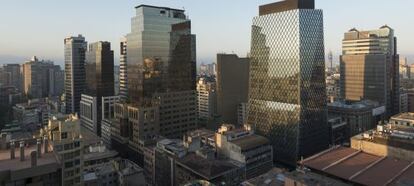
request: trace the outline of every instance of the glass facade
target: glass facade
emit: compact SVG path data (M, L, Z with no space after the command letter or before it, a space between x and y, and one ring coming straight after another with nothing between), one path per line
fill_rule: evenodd
M100 97L113 96L114 94L114 54L111 48L111 44L108 42L97 42L89 45L88 51L86 55L86 62L85 66L86 70L86 87L85 94L92 96Z
M325 90L324 53L323 14L321 10L307 9L295 9L286 11L262 15L254 18L252 30L249 99L249 106L248 123L255 127L258 133L267 137L273 145L275 161L295 166L297 161L302 157L306 157L327 148L329 143L327 120L327 109L325 100L326 94Z
M132 27L131 32L126 36L127 40L127 48L126 53L127 57L128 91L129 102L140 104L148 99L152 99L153 94L157 92L165 92L168 90L195 90L196 63L195 62L195 36L191 34L191 27L190 20L186 18L183 10L148 6L143 5L138 7L136 16L132 18Z
M197 126L196 65L196 39L195 35L191 34L191 22L186 16L183 10L173 9L165 7L159 7L144 5L136 6L136 16L132 18L132 25L131 33L127 34L126 39L126 62L128 99L125 101L137 109L146 108L158 104L159 110L159 123L160 127L159 134L168 138L181 138L183 134L190 130L194 130ZM142 138L141 134L132 130L135 124L130 122L129 131L131 136Z

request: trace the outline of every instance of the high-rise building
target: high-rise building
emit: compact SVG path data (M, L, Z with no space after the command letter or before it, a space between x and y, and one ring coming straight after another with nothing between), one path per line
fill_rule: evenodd
M127 52L127 42L125 37L123 37L122 39L121 37L120 48L120 53L119 78L119 93L121 100L126 101L128 97L128 93L127 76Z
M237 109L239 104L248 102L249 76L249 69L250 67L249 58L240 58L234 54L217 54L217 112L221 117L224 122L233 124L238 123L237 119L238 117L237 113Z
M65 50L64 48L65 56L65 99L66 109L65 109L67 113L79 113L80 109L80 105L81 95L85 89L85 54L87 47L87 43L82 35L70 37L65 38L64 42Z
M136 6L136 15L132 20L132 26L131 33L127 34L126 56L127 60L127 72L128 102L139 110L146 110L138 107L147 107L151 108L155 102L159 102L160 124L160 133L165 136L173 138L182 136L185 132L196 128L196 113L197 109L196 100L196 64L195 41L195 35L191 34L191 22L186 16L183 10L169 8L144 5Z
M162 7L157 7L145 5L136 6L136 15L132 20L132 26L131 33L127 34L127 54L128 90L129 101L138 105L152 99L154 93L159 92L188 91L193 91L195 97L196 70L195 35L191 35L191 22L186 16L183 10L174 9Z
M314 8L314 0L287 0L285 1L260 6L259 15L253 19L252 34L250 76L248 124L255 128L258 134L266 136L273 145L275 161L296 167L296 162L302 157L310 156L328 147L329 141L329 129L327 125L327 116L325 74L323 18L323 12Z
M60 75L54 73L61 70L59 65L55 65L50 61L39 61L35 55L31 60L26 62L22 65L23 83L23 90L26 96L30 98L39 98L57 95L55 91L55 83L59 86L60 82L56 82L54 78Z
M340 58L341 80L341 97L350 101L359 101L365 99L379 102L386 105L387 115L388 117L399 112L399 80L399 57L397 53L397 48L396 37L394 37L394 30L387 26L383 26L376 30L364 31L360 31L356 29L352 29L348 32L344 34L343 45L343 51Z
M90 44L86 56L85 72L86 76L86 88L82 96L80 106L80 115L82 125L92 131L99 136L101 136L102 105L102 97L113 96L114 94L114 56L109 42L104 42L100 41L95 43Z

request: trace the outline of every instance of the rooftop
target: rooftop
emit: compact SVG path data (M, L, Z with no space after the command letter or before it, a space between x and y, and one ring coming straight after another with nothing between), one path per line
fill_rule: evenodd
M248 136L246 136L242 138L237 139L230 142L240 147L242 151L243 150L246 150L262 145L268 144L269 142L270 141L266 138L265 137L254 134Z
M191 153L186 155L186 156L182 158L177 160L177 164L178 164L190 170L194 173L198 175L207 180L210 180L223 175L230 171L241 168L239 167L237 163L230 160L220 159L205 159L193 153Z
M304 160L301 164L313 170L327 174L334 177L343 179L353 183L371 186L382 185L385 183L395 183L403 180L412 184L414 184L414 165L413 167L414 162L410 162L394 158L378 156L362 152L354 149L343 147L335 147Z
M352 137L352 140L362 140L385 145L395 147L412 151L414 151L414 128L398 126L399 125L389 125L391 124L383 126L381 125L377 126L376 130L374 129L358 135Z
M398 114L394 116L391 117L391 121L392 119L399 120L414 120L414 113L401 113L399 114Z
M264 15L282 12L297 9L313 9L315 8L315 4L314 0L305 0L307 1L301 0L286 0L278 2L264 5L263 5L259 7L259 15Z
M182 9L176 9L167 7L155 6L142 4L135 7L135 9L136 9L144 7L152 8L161 9L170 10L184 12L186 11Z
M242 183L242 185L247 186L259 186L263 185L272 186L284 186L285 175L286 171L278 168L274 168L272 169L266 173L256 177L248 180Z
M367 100L362 100L364 101L354 102L349 102L349 103L342 101L336 101L328 104L329 107L335 107L345 109L371 109L374 107L378 107L379 105L378 103L373 101Z
M31 158L30 153L36 150L36 145L26 146L24 149L25 158L23 162L20 159L20 151L19 147L15 147L15 158L10 160L10 149L6 150L0 150L0 180L4 179L9 180L19 180L24 179L29 177L33 177L55 172L60 168L60 162L54 153L49 151L48 153L42 153L40 158L37 158L35 167L32 166ZM43 152L43 146L42 149Z

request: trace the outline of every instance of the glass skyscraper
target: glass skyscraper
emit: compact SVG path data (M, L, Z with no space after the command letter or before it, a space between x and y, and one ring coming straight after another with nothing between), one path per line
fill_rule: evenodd
M325 85L325 77L323 17L322 10L314 10L314 0L303 1L297 0L289 0L261 6L259 11L260 15L254 18L252 27L251 54L248 124L252 125L258 133L267 137L273 145L275 161L294 166L301 157L307 157L328 147L329 143L327 121L327 113Z
M152 99L154 93L181 90L195 90L196 80L196 72L195 35L191 35L191 22L186 16L183 10L145 5L136 6L136 16L132 18L132 25L131 33L127 34L127 45L126 49L127 62L128 90L129 102L140 105L148 99Z
M126 51L123 52L126 57L127 84L128 98L126 101L133 110L160 110L153 112L159 114L159 126L154 126L150 127L146 123L144 127L149 127L152 132L143 133L143 127L141 122L130 117L129 129L135 129L130 131L130 135L134 137L133 144L135 144L140 140L146 140L154 137L154 133L159 134L168 138L181 138L183 134L190 130L196 129L197 125L196 64L196 46L195 42L196 36L191 33L191 22L187 17L184 10L170 8L145 5L136 6L136 16L133 17L131 23L131 32L126 35Z
M102 105L102 97L114 96L114 54L111 48L110 42L102 41L89 44L89 47L86 53L85 72L85 80L86 84L85 91L82 93L80 105L80 116L82 125L84 126L99 136L101 136Z

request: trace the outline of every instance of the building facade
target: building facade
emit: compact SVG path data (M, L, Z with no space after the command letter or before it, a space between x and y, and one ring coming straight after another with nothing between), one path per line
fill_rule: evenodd
M217 54L217 112L222 118L223 122L230 123L237 123L237 108L240 103L247 103L248 99L249 79L250 66L250 62L249 58L240 58L236 55L232 54Z
M80 113L80 105L81 95L85 89L85 55L87 47L87 43L82 35L70 37L65 38L64 42L65 50L64 48L65 58L65 107L66 113Z
M380 106L377 102L365 101L350 103L338 101L337 102L329 103L328 106L328 113L329 117L339 117L347 123L348 133L348 138L358 134L369 130L375 127L379 121L385 117L385 106Z
M128 99L128 94L127 75L127 41L125 37L123 37L122 39L121 37L120 48L120 53L119 78L119 94L122 100L125 101Z
M80 112L80 117L83 125L92 131L99 136L101 136L102 104L102 97L114 96L114 58L110 43L101 41L94 43L90 44L88 50L86 54L86 63L85 67L86 71L86 87L84 92L81 97Z
M322 10L314 10L314 0L306 1L288 0L271 4L260 6L259 15L253 19L251 53L248 124L255 128L258 134L267 137L273 145L274 160L292 166L296 166L296 162L302 157L307 157L328 147L329 139L327 120L324 48L323 15Z
M399 83L399 57L397 53L397 40L394 34L394 30L387 26L382 26L380 29L367 31L360 31L356 29L352 29L348 32L344 34L342 54L340 58L341 78L341 97L347 100L354 101L358 101L366 99L379 102L381 104L386 105L387 115L389 117L399 112L399 92L400 88Z
M191 22L186 16L183 10L145 5L136 6L136 16L132 18L131 28L131 32L126 35L126 41L121 44L122 53L127 60L125 72L127 72L127 94L126 105L118 107L126 108L136 115L125 115L121 114L124 109L115 109L115 112L120 111L120 114L115 114L115 126L122 130L115 132L129 137L130 147L135 150L142 151L139 144L159 134L173 138L181 138L184 133L197 127L197 104L196 81L196 68L195 35L191 34ZM158 127L149 128L150 131L144 131L147 125L144 120L147 119L137 118L144 116L146 112L156 114L150 116L155 119L150 122ZM121 132L125 126L124 121L129 121L131 125L127 128L127 132ZM118 119L117 116L123 116Z
M59 82L55 81L55 78L62 80L61 76L59 77L60 70L60 66L54 64L50 61L39 61L35 55L31 60L26 62L22 65L23 85L24 94L29 98L41 98L51 96L55 96L60 92L55 89L62 85L62 81Z
M7 80L8 84L3 84L6 86L13 86L19 90L22 91L22 81L21 66L18 64L5 64L2 69L3 69L4 72L7 73Z
M51 144L53 150L62 162L62 185L83 185L82 173L83 169L83 143L80 126L81 128L80 120L77 115L55 115L49 119L49 123L47 128L46 128L45 132Z
M200 78L197 84L197 88L198 118L201 119L209 119L213 117L216 112L216 85L214 81L208 81L207 79L201 78Z

